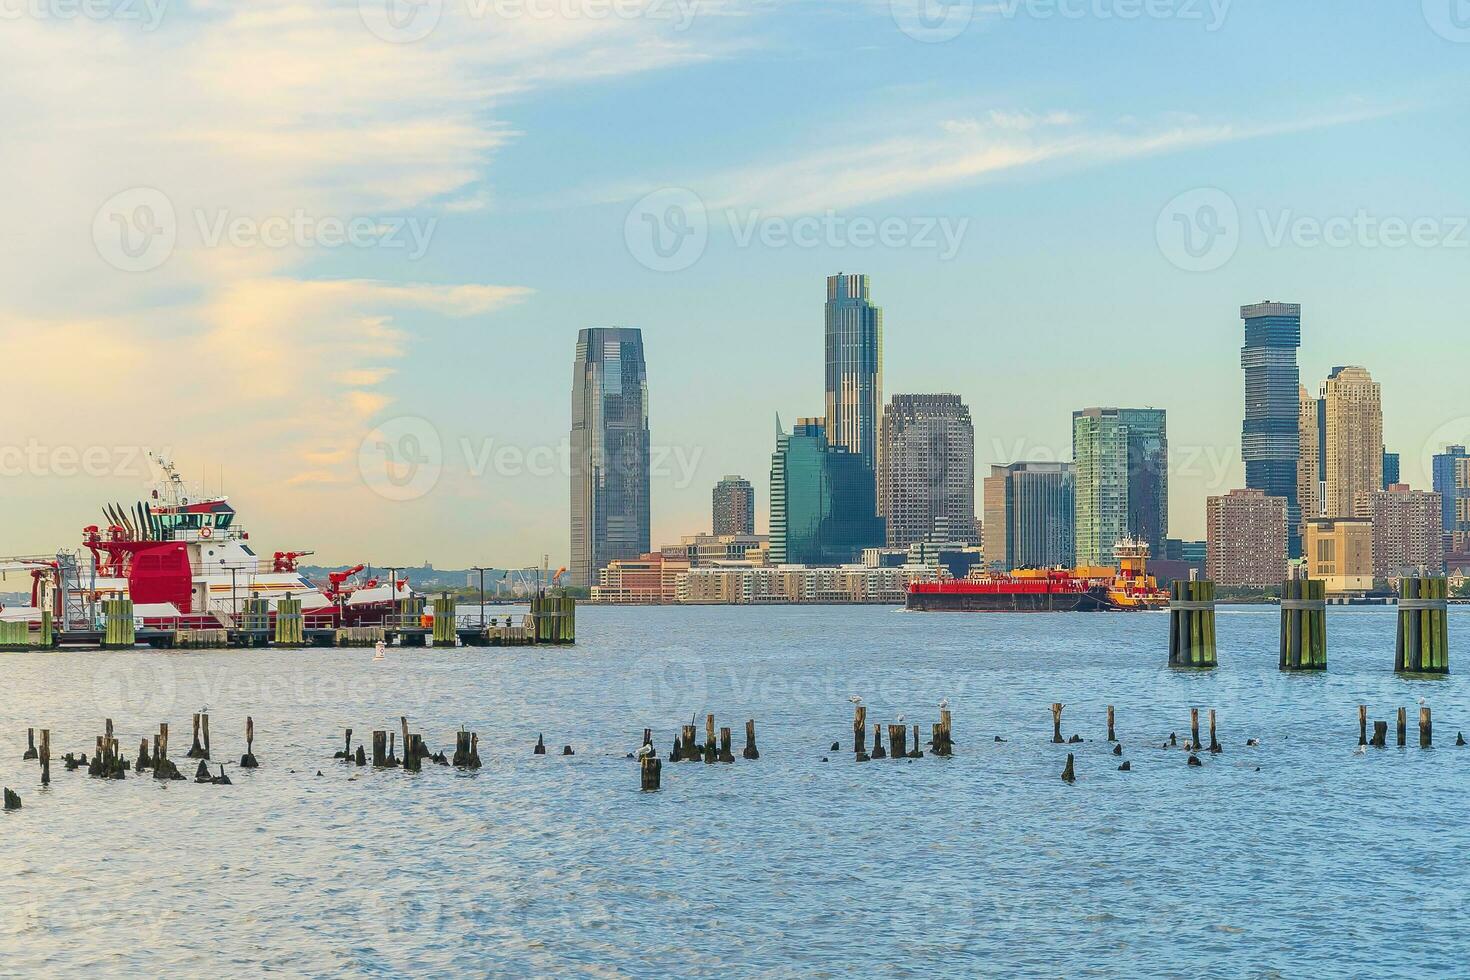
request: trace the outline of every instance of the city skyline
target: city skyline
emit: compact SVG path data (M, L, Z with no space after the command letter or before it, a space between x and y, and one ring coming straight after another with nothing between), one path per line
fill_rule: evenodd
M0 342L27 367L6 388L5 499L27 516L4 550L36 555L74 546L102 500L134 500L150 483L141 449L171 450L185 473L229 493L258 539L340 560L520 564L567 560L565 356L576 329L605 322L640 326L649 352L655 541L702 526L711 485L725 472L764 473L770 450L769 411L818 415L811 381L822 359L820 278L861 268L885 310L884 388L957 393L973 410L977 469L1040 457L1070 459L1069 413L1084 404L1156 404L1171 413L1171 534L1203 539L1206 497L1242 486L1238 306L1270 296L1302 304L1310 316L1297 361L1310 389L1336 364L1364 364L1383 387L1384 441L1402 456L1402 481L1427 488L1430 455L1470 440L1470 409L1421 392L1456 392L1462 360L1409 356L1406 331L1425 349L1457 350L1470 294L1462 269L1470 189L1449 177L1470 136L1464 101L1467 44L1414 3L1342 16L1332 3L1233 4L1222 19L1063 17L982 8L949 38L917 30L886 5L712 5L686 20L654 17L471 19L456 4L420 39L383 39L355 4L301 7L266 0L205 11L172 4L158 24L20 17L7 24L0 74L20 96L0 179L17 188L0 283ZM84 105L35 81L82 53L102 79ZM1293 46L1293 57L1240 67L1243 47L1265 36ZM429 476L401 487L372 474L401 463ZM260 78L263 52L300 66L289 78ZM132 379L163 362L175 366L154 385ZM363 98L363 77L394 98Z

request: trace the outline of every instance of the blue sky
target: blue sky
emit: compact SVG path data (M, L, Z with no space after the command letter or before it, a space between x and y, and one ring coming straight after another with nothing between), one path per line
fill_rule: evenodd
M597 0L453 0L389 22L383 0L311 5L168 3L153 26L127 17L63 20L31 12L0 22L0 83L23 96L0 115L10 137L0 176L17 192L0 301L0 341L29 367L5 402L12 449L2 482L14 511L36 515L0 552L46 551L71 542L102 499L135 499L145 478L123 459L137 447L170 447L188 471L223 482L265 548L314 546L324 559L514 564L567 555L567 481L558 457L567 435L572 347L578 327L617 324L644 328L654 441L665 461L653 485L654 545L707 526L710 488L725 472L755 482L762 523L775 420L820 412L823 277L840 271L868 273L885 315L885 392L957 391L975 416L979 470L1019 457L1069 457L1070 410L1094 404L1162 406L1171 413L1173 533L1201 537L1205 496L1240 485L1240 304L1270 298L1304 304L1303 379L1314 389L1333 364L1363 363L1384 386L1386 439L1417 486L1434 442L1470 436L1464 341L1468 298L1470 6L1459 0L1412 2L1068 2L932 6L969 24L947 41L915 40L915 1L626 3L613 15ZM706 223L707 240L669 272L650 267L643 213L665 218L671 200ZM338 223L371 218L358 245L323 244ZM1183 250L1183 228L1225 230L1201 256ZM101 448L110 462L78 473L63 451ZM890 229L886 245L866 242L862 222ZM786 238L813 227L822 234L809 248ZM167 208L174 235L153 236Z

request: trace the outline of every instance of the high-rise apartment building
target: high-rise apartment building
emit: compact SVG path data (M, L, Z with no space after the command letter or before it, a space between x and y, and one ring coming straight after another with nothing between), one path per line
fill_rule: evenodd
M1073 443L1076 485L1076 534L1075 557L1079 565L1114 566L1114 545L1127 536L1147 542L1153 555L1162 555L1168 530L1168 448L1165 410L1155 409L1090 408L1073 412Z
M1371 520L1373 539L1373 574L1380 579L1415 573L1437 575L1443 573L1445 565L1442 500L1438 493L1412 490L1408 485L1398 484L1386 490L1360 492L1355 501L1355 516Z
M1321 496L1321 451L1319 399L1309 394L1305 386L1299 386L1299 451L1297 461L1297 489L1299 510L1303 520L1322 515ZM1305 528L1303 523L1297 530L1297 536L1304 536Z
M1368 371L1361 366L1335 367L1323 387L1326 447L1325 476L1326 485L1325 514L1330 517L1352 517L1358 493L1381 490L1382 486L1383 445L1380 384L1373 381Z
M865 275L841 274L828 277L825 310L825 433L829 446L844 448L860 458L872 473L876 473L879 417L882 404L882 346L883 324L882 310L871 302L869 277Z
M1004 466L992 466L990 476L984 480L984 554L987 567L1001 571L1029 568L1070 567L1075 564L1076 504L1075 467L1069 463L1043 462L1019 462Z
M887 545L900 548L930 538L941 526L949 539L976 543L974 479L974 432L969 410L957 394L894 395L884 410L881 427L877 487L878 510L886 523Z
M1272 587L1281 585L1287 574L1288 511L1284 498L1269 496L1259 489L1240 489L1221 496L1210 496L1207 500L1207 538L1206 577L1224 586Z
M717 483L712 492L712 529L715 536L734 535L750 535L754 533L754 517L755 507L753 486L740 475L727 475Z
M1240 308L1245 328L1245 342L1241 352L1241 363L1245 376L1245 408L1242 432L1242 454L1246 467L1246 486L1287 501L1290 554L1300 553L1299 528L1300 519L1298 469L1301 453L1299 411L1300 376L1296 353L1301 343L1301 305L1267 301Z
M1452 538L1457 535L1470 535L1470 465L1466 464L1470 456L1464 445L1450 445L1441 453L1432 456L1432 489L1442 497L1442 520L1446 538Z
M648 390L641 331L635 328L602 327L579 330L574 363L570 443L571 495L571 585L589 586L598 582L599 571L614 559L636 559L650 551L650 441L648 419Z
M857 561L865 549L884 545L884 521L877 515L874 476L856 453L826 443L824 419L802 418L788 435L777 421L777 445L771 461L769 560L772 564L834 565Z

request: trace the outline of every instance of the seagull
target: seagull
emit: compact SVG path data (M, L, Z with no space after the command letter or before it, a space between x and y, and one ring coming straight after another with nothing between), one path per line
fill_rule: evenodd
M199 709L199 714L208 714L209 710L208 704ZM1423 703L1421 698L1421 704Z
M947 710L949 706L949 702L947 698L942 698L937 706L942 710Z
M1366 754L1367 750L1367 746L1360 745L1356 749L1354 755L1361 755Z
M1426 705L1426 699L1420 695L1417 700L1418 705L1422 707Z
M896 719L896 723L902 724L905 720L905 714L899 714Z
M654 747L650 744L645 743L636 751L636 757L643 758L655 751Z
M850 696L848 700L855 705L859 705L863 702L863 698L855 694Z

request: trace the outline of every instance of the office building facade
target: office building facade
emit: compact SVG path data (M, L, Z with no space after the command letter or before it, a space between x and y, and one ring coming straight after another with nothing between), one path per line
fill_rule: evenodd
M1207 499L1207 528L1206 577L1222 586L1243 587L1278 587L1286 579L1288 555L1288 508L1284 498L1269 496L1259 489L1240 489L1221 496L1212 496Z
M1000 571L1029 568L1072 567L1076 562L1076 487L1075 466L1069 463L1019 462L1004 466L993 466L989 477L984 480L984 554L987 568Z
M754 521L755 507L753 484L738 475L727 475L717 483L712 492L712 531L714 535L750 535L754 533Z
M1247 488L1262 490L1266 495L1285 499L1288 512L1290 553L1299 554L1298 528L1300 521L1298 466L1301 454L1299 411L1300 373L1296 355L1301 343L1301 305L1267 301L1242 307L1240 313L1245 329L1245 342L1240 355L1245 377L1245 407L1242 431L1242 455L1245 462Z
M800 418L791 433L782 432L778 418L777 446L771 461L769 561L774 564L838 565L858 561L865 549L884 545L884 522L877 514L874 476L858 454L827 444L824 419Z
M1385 579L1408 574L1442 575L1445 567L1442 498L1438 493L1412 490L1407 485L1397 484L1386 490L1361 492L1355 502L1355 516L1371 520L1373 537L1373 572L1376 578Z
M894 395L884 410L880 432L877 484L878 513L885 519L888 546L901 548L939 533L950 539L978 543L975 521L974 460L974 431L969 411L957 394Z
M878 429L882 400L882 353L883 311L871 302L869 277L865 275L840 274L827 278L825 314L825 432L828 444L835 448L842 448L859 457L872 474L877 472Z
M1078 565L1114 566L1114 545L1127 536L1148 543L1151 555L1162 555L1168 534L1168 447L1166 413L1159 409L1090 408L1073 412L1073 446L1075 466L1076 503L1075 507L1076 533L1075 556Z
M1363 367L1335 367L1323 387L1326 451L1325 469L1326 497L1324 503L1325 517L1352 517L1358 493L1379 491L1382 487L1383 443L1380 386Z

